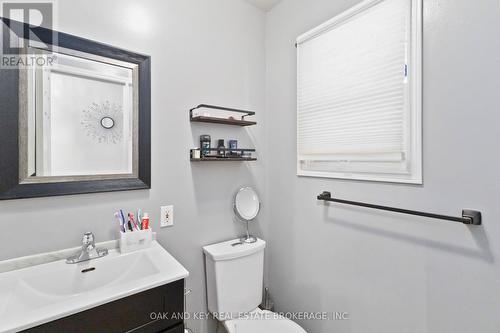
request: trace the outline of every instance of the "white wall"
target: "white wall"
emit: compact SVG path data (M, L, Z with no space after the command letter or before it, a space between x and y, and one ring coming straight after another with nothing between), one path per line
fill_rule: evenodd
M297 36L327 20L358 2L354 0L284 0L268 13L266 30L267 78L267 129L269 137L268 165L269 233L269 280L278 311L348 311L351 317L349 321L302 321L303 326L313 333L349 332L354 333L380 332L389 333L495 333L500 326L500 265L497 258L500 254L500 178L499 125L500 49L500 4L498 0L424 0L424 186L414 186L296 177L296 145L296 78L294 41ZM336 197L459 216L461 208L475 208L483 211L484 226L474 228L456 224L338 205L325 206L315 200L315 196L323 190L330 190Z
M116 238L117 225L112 213L119 208L130 210L141 208L151 214L154 228L158 226L159 208L161 204L174 204L175 227L157 230L160 243L177 258L191 272L186 285L194 290L187 302L189 312L206 310L203 258L201 246L235 237L243 232L243 226L232 221L231 201L234 193L240 185L255 185L265 200L263 162L191 164L189 160L189 149L197 145L197 133L209 133L214 138L236 138L256 146L261 161L266 159L262 150L265 134L263 125L265 69L264 38L265 14L244 1L226 0L144 0L60 0L59 5L59 30L69 33L139 52L152 55L152 189L148 191L135 191L7 201L0 202L0 260L80 245L82 233L88 230L94 231L98 242ZM188 109L201 103L247 108L257 111L258 126L250 128L228 128L218 125L190 125L188 118ZM188 323L197 333L207 332L214 322L197 321ZM254 229L260 236L265 227L266 205Z

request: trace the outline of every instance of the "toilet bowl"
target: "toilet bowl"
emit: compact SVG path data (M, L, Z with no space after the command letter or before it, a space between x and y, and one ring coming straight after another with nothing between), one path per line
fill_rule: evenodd
M307 333L304 329L294 322L284 317L269 311L260 310L258 306L262 302L263 280L263 269L265 242L259 238L255 243L246 243L236 239L203 247L205 255L206 267L207 288L208 310L218 318L228 333Z

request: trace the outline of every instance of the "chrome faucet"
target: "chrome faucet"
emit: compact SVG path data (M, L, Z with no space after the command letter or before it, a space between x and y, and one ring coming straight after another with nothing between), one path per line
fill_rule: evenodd
M81 252L77 254L66 259L66 263L70 264L74 264L80 262L98 258L105 256L109 253L107 249L100 249L95 247L95 240L93 232L87 232L83 235L82 242L82 247Z

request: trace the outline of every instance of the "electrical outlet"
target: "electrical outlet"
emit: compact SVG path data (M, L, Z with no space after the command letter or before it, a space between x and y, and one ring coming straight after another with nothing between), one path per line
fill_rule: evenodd
M162 206L161 209L161 215L160 223L162 228L165 227L173 226L174 222L173 217L174 209L173 205L168 205L170 206Z

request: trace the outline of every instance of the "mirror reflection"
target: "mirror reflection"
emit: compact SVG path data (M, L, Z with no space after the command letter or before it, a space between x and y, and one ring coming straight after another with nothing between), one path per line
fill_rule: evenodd
M136 174L137 134L137 111L134 95L136 71L136 65L88 54L69 52L56 52L56 62L32 67L25 69L24 88L27 93L25 109L24 126L27 137L20 155L21 159L21 174L28 180L34 180L38 177L58 177L57 181L69 181L81 176L92 178L108 175L127 177Z
M114 124L115 122L113 118L106 116L101 119L101 126L106 129L110 129L114 127Z

